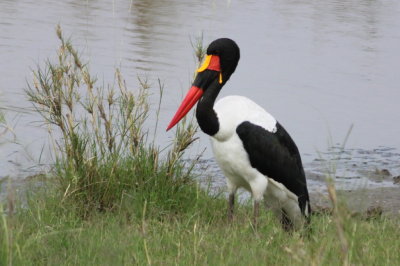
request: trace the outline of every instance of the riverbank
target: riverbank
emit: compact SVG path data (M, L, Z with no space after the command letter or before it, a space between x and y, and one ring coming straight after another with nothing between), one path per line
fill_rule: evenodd
M144 264L153 265L198 265L209 264L222 265L245 264L294 265L338 265L342 264L371 265L396 265L400 259L400 255L397 251L400 247L399 220L377 214L365 215L356 215L338 203L336 212L324 211L312 217L311 230L306 238L302 232L290 234L282 230L278 221L270 212L261 212L258 231L252 226L252 208L250 202L236 206L234 223L228 223L226 217L226 199L222 196L210 196L193 183L184 185L181 200L176 202L180 207L167 210L158 203L145 201L140 205L135 204L135 194L126 193L116 210L105 211L94 211L84 217L80 213L76 206L63 202L63 196L49 186L50 181L29 190L27 200L24 204L12 197L7 197L5 208L12 206L13 211L0 209L0 265L109 265ZM342 195L351 195L351 199L360 199L357 194L338 191L339 203ZM369 191L366 198L374 202L374 198L380 191ZM312 194L312 202L316 203L326 197Z
M399 218L400 216L400 187L384 187L380 188L367 189L353 190L338 190L338 195L342 201L349 209L352 213L356 215L368 216L371 214L388 216L386 217ZM317 211L329 211L332 206L327 194L323 193L310 193L312 208Z
M378 187L355 189L338 189L337 193L341 201L355 214L365 214L369 211L373 210L378 211L385 216L392 217L400 216L400 184L396 183L393 187ZM18 193L19 197L24 198L24 193L26 193L28 188L44 186L49 181L46 175L42 175L38 175L30 176L21 180L13 180L3 179L0 185L0 198L3 202L7 197L7 191L13 191ZM327 184L319 183L319 190L313 189L310 193L311 205L313 210L320 211L328 211L332 206L326 187ZM205 181L202 186L203 188L208 187L212 194L218 194L224 189L224 180L219 180L216 187L205 186ZM242 198L248 198L248 193L244 192L242 194ZM207 180L207 184L216 184L216 182L210 183Z
M337 158L331 162L320 160L314 160L310 163L304 165L306 173L312 208L318 211L328 211L332 206L328 195L326 178L328 169L326 165L334 161L336 174L335 185L339 198L348 207L351 212L360 214L368 212L368 210L374 210L379 212L385 216L400 216L400 185L397 174L399 170L398 166L400 159L399 153L395 153L390 149L391 153L374 153L368 152L369 156L361 159L355 156L351 160L347 157L343 158ZM217 195L225 192L226 188L226 183L225 178L215 161L212 159L199 161L196 170L198 176L197 180L203 188L209 189L211 193ZM244 191L240 194L240 198L245 201L249 198L250 194ZM368 153L363 150L356 150L360 153Z

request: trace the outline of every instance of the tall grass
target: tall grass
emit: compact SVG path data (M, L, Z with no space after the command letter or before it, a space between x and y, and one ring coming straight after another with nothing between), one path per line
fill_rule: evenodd
M8 129L5 124L5 117L3 113L0 108L0 144L2 143L2 139L6 133L7 133Z
M99 85L89 71L89 64L82 61L79 54L74 48L70 41L65 39L59 25L56 30L60 44L57 55L57 62L47 61L44 68L38 68L34 73L34 82L29 87L26 92L35 109L56 132L52 134L56 159L55 174L62 197L61 202L73 205L84 218L94 210L101 211L115 210L121 207L125 201L136 202L138 208L147 202L147 206L161 208L161 212L178 208L181 188L190 181L189 177L191 169L179 160L186 149L194 140L196 128L190 123L180 126L176 132L175 141L163 159L159 148L152 142L148 140L148 131L144 126L149 114L149 105L148 98L150 87L146 80L139 79L139 87L135 89L128 88L119 70L115 70L115 83L107 86ZM163 88L159 82L161 96Z
M13 133L13 132L12 128L8 125L5 117L5 113L3 112L1 108L0 109L0 145L6 143L6 137L10 132Z

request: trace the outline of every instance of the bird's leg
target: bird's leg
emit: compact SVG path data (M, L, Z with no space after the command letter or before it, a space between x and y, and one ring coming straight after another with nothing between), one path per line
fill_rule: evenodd
M231 223L233 221L234 205L235 199L235 195L234 193L230 193L229 195L228 206L228 219Z
M230 182L229 177L227 180L227 186L229 195L228 204L228 214L227 212L229 222L232 222L233 220L234 207L235 199L235 194L237 190L237 186Z
M253 217L253 224L256 230L257 230L257 220L259 216L259 208L260 202L257 200L254 201Z
M294 227L294 226L291 220L288 215L284 209L282 209L281 214L281 223L282 227L286 232L290 232L293 231Z
M256 231L257 229L257 225L258 225L257 221L259 216L259 210L260 204L264 199L264 194L267 188L268 183L268 179L263 175L259 175L255 177L253 182L249 184L251 185L252 194L254 202L254 206L253 213L254 211L253 220L253 224Z

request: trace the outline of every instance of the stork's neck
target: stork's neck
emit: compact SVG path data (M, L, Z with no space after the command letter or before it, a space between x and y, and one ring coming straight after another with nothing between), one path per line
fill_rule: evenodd
M197 105L196 113L196 117L199 125L202 131L207 134L211 136L215 135L219 130L219 123L217 115L213 108L216 99L222 87L222 85L217 82L213 82L210 86L204 93Z

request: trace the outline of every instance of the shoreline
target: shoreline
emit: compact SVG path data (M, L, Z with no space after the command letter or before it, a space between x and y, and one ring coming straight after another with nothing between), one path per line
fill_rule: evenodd
M371 210L388 217L400 217L400 182L389 187L385 186L379 187L374 186L370 187L363 187L351 189L336 188L339 203L345 205L354 214L359 214L363 215L370 212ZM11 184L11 190L19 194L32 184L32 182L39 186L46 182L48 178L45 174L37 174L25 177L21 180L10 178L1 179L0 186L0 200L7 197L8 186ZM318 212L331 212L332 205L329 197L325 183L318 178L308 177L308 179L314 181L314 189L309 190L312 211ZM197 178L194 180L204 188L211 188L210 193L225 191L226 186L224 177L220 174L211 176L211 172L207 172L207 178ZM246 199L249 196L247 192L241 191L239 197ZM315 189L316 185L320 189Z
M372 212L390 217L400 217L400 186L398 187L381 187L368 189L344 190L337 190L338 200L341 203L345 204L352 213L357 214L368 214ZM330 211L332 205L329 199L327 192L314 192L310 193L310 197L312 209L318 212Z

